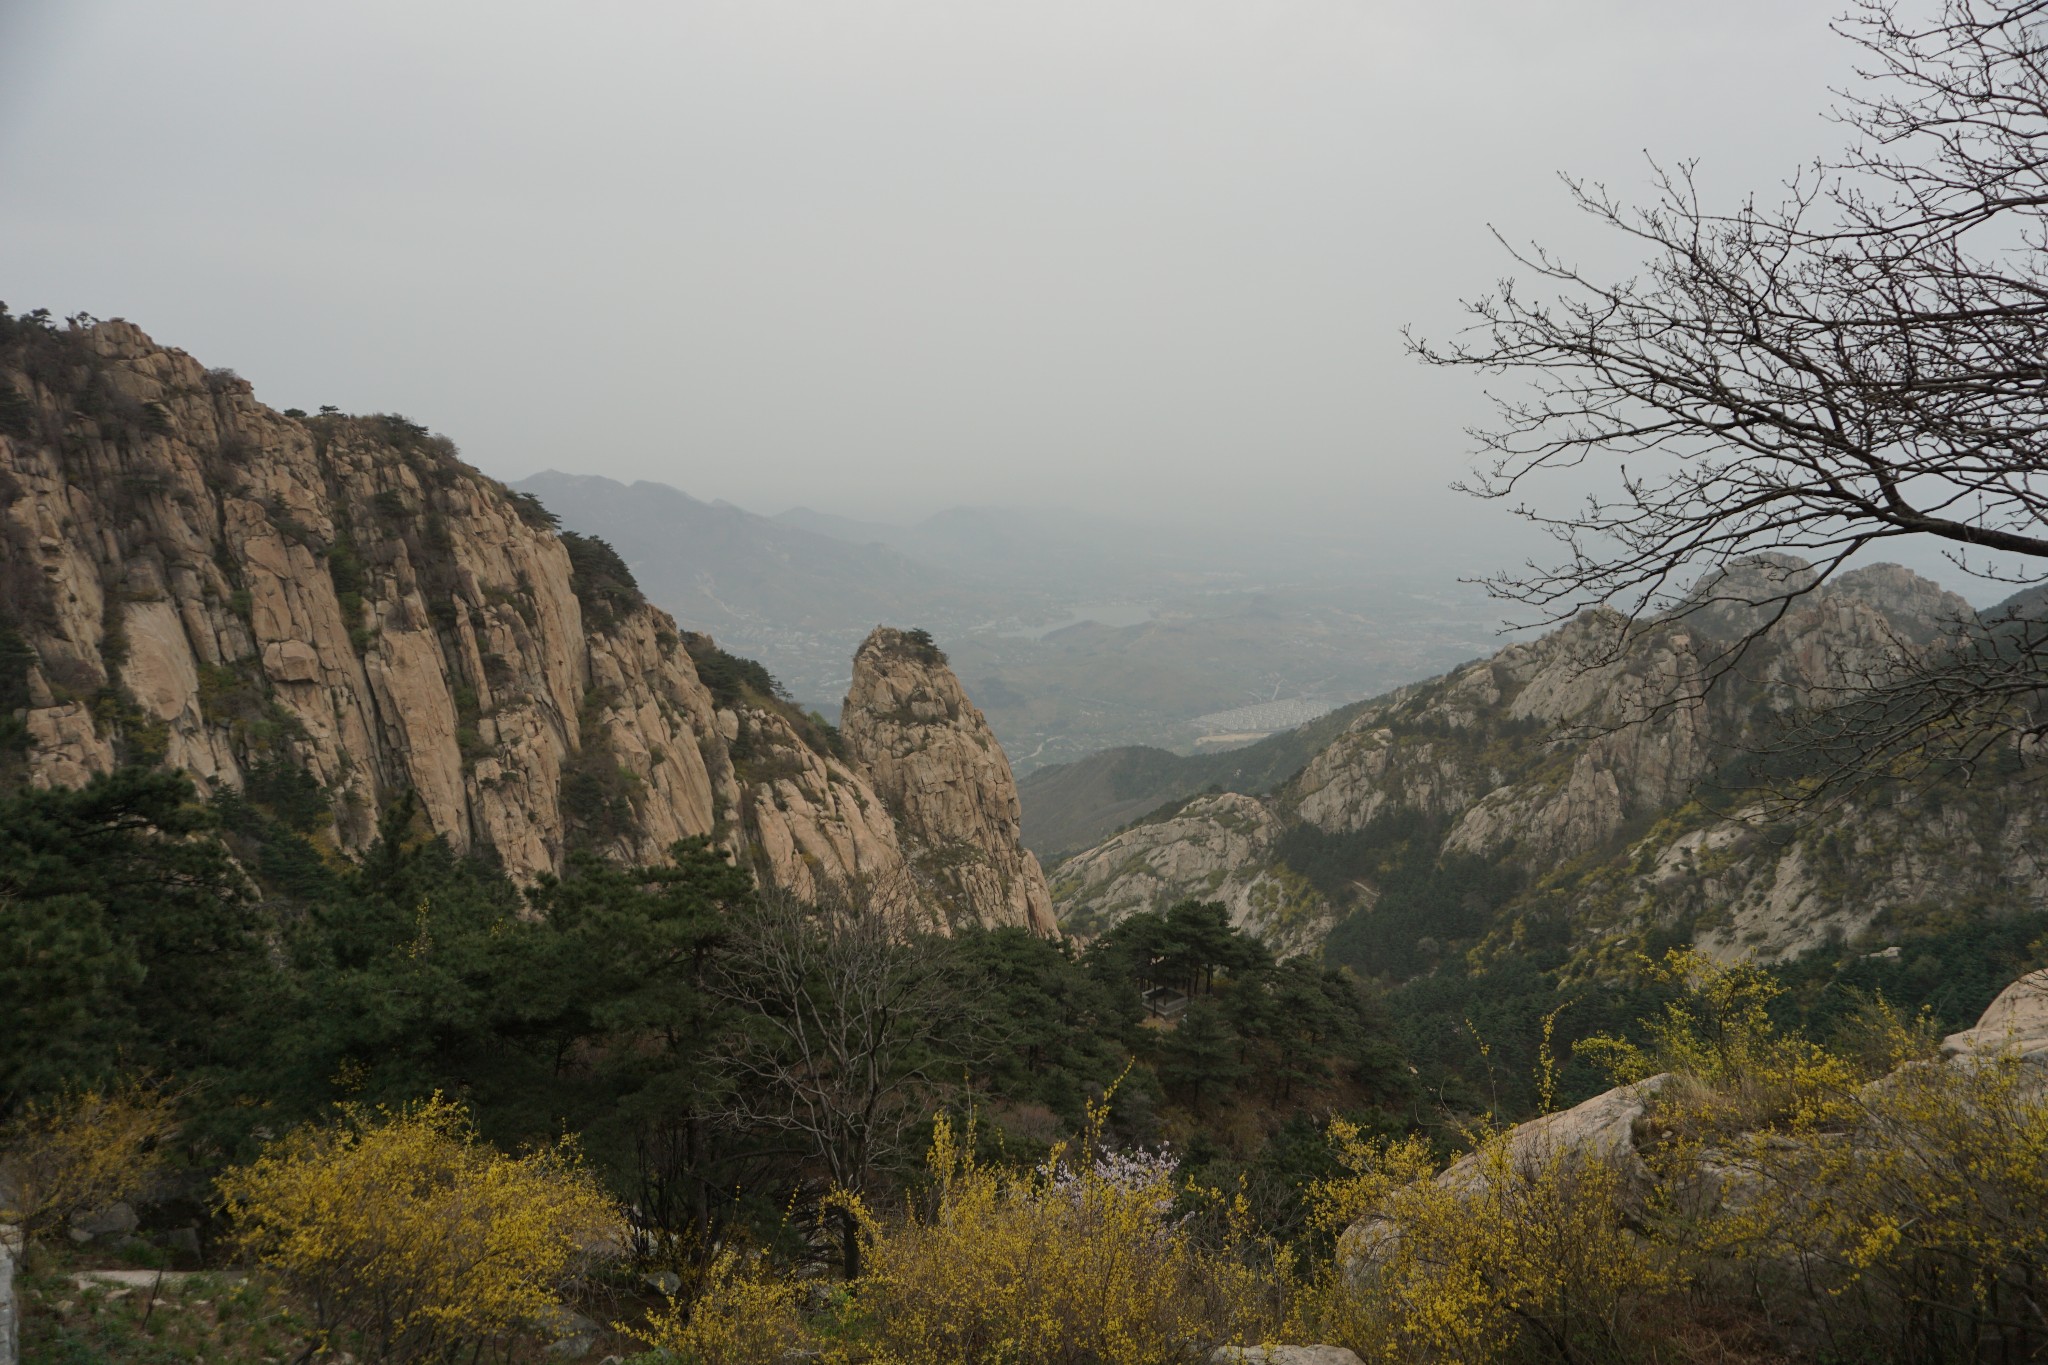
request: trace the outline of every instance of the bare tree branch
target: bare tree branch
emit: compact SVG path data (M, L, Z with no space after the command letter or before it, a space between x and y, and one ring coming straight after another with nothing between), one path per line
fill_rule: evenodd
M1765 551L1796 555L1815 567L1741 603L1756 612L1750 628L1705 654L1677 700L1700 697L1736 669L1793 605L1857 559L1903 536L1930 537L1951 547L1957 567L1999 581L2033 584L2048 572L2048 0L1944 0L1937 18L1910 24L1891 0L1860 0L1837 28L1864 51L1863 84L1842 94L1838 118L1858 140L1840 159L1807 166L1774 205L1749 200L1724 213L1704 207L1690 165L1654 166L1657 188L1647 206L1625 206L1599 185L1566 181L1581 210L1646 249L1640 275L1600 281L1538 246L1507 248L1534 292L1513 278L1466 306L1473 323L1447 343L1408 338L1423 361L1515 377L1521 387L1495 397L1496 423L1475 433L1482 459L1462 490L1504 501L1560 543L1558 559L1485 580L1490 591L1533 608L1531 624L1554 624L1598 605L1618 613L1590 661L1617 659L1648 631L1727 604L1714 585L1757 580L1727 572ZM1853 771L1891 771L1911 758L1975 764L1997 751L2030 752L2038 739L2043 650L2034 622L1960 620L1944 638L1902 646L1884 669L1847 680L1825 707L1826 748ZM1611 462L1619 488L1565 513L1525 500L1542 475Z

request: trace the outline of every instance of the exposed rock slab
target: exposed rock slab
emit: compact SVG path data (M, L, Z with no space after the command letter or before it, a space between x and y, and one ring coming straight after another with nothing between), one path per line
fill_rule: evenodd
M1271 1345L1267 1346L1226 1346L1216 1348L1209 1357L1209 1365L1364 1365L1360 1357L1348 1348L1328 1345Z
M1167 818L1137 824L1095 848L1059 864L1051 880L1052 895L1063 922L1093 933L1134 913L1161 909L1186 898L1225 904L1236 926L1256 934L1283 956L1312 950L1329 930L1333 912L1325 899L1301 877L1271 861L1271 851L1284 826L1261 800L1235 793L1214 793L1193 798Z
M1039 861L1021 844L1021 807L1008 761L988 724L928 638L879 626L856 652L851 687L842 712L841 728L850 758L895 817L920 894L950 921L1022 926L1047 935L1058 933L1051 900Z
M1502 1149L1485 1149L1465 1155L1434 1178L1438 1187L1456 1192L1476 1192L1486 1187L1499 1160L1511 1171L1535 1170L1554 1160L1605 1164L1618 1170L1630 1187L1645 1192L1652 1178L1636 1147L1637 1124L1647 1115L1656 1095L1674 1078L1662 1074L1599 1094L1572 1108L1517 1125L1499 1139ZM1340 1238L1337 1257L1347 1276L1355 1281L1391 1255L1400 1235L1389 1219L1367 1218L1353 1225Z
M659 861L680 838L714 836L776 883L804 895L857 885L933 919L941 902L975 920L1054 930L1042 873L1017 842L1017 793L1001 751L947 669L919 665L879 631L855 674L856 753L843 760L801 738L774 706L719 709L669 616L644 603L587 617L563 541L536 510L458 459L452 444L399 417L285 416L257 402L248 384L115 320L38 341L50 363L3 376L35 409L29 435L0 435L0 564L33 662L22 681L29 781L75 787L125 761L155 761L186 771L202 794L240 790L268 764L303 768L328 797L335 845L354 852L374 837L379 810L411 791L428 825L459 851L490 850L517 880L556 870L577 843L620 860Z
M1942 1045L1943 1053L1951 1056L2012 1051L2031 1060L2048 1061L2048 969L2042 969L2013 982L1997 996L1972 1028L1947 1036Z

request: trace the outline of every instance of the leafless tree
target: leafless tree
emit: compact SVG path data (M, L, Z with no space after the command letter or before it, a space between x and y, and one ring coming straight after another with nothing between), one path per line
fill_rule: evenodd
M1860 0L1835 27L1863 52L1858 86L1838 95L1852 150L1806 167L1774 205L1752 199L1724 212L1703 205L1690 164L1656 168L1658 189L1648 206L1627 206L1598 184L1566 181L1579 206L1604 226L1633 238L1648 256L1639 275L1608 283L1538 246L1508 249L1537 290L1508 281L1468 306L1473 325L1446 344L1410 338L1421 359L1527 381L1495 399L1498 422L1475 433L1485 454L1466 491L1508 501L1563 546L1559 558L1487 581L1490 588L1554 623L1597 603L1619 610L1602 650L1618 654L1646 628L1724 603L1716 572L1764 550L1798 554L1816 567L1763 594L1750 626L1708 653L1688 687L1695 696L1729 673L1788 610L1856 558L1904 536L1935 537L1965 571L2022 585L2048 579L2048 22L2048 0L1948 0L1919 23L1890 0ZM1886 666L1848 680L1830 706L1821 744L1842 771L1896 771L1913 761L1963 767L2030 749L2048 727L2041 705L2048 637L2037 612L2013 611L1992 622L1964 616L1938 646L1900 647ZM1561 514L1523 500L1532 480L1597 463L1617 466L1619 488Z
M986 1028L945 938L905 933L900 920L877 911L852 892L829 892L813 904L770 890L730 926L730 950L711 988L738 1008L741 1022L728 1036L721 1055L734 1083L730 1119L744 1127L778 1135L800 1149L833 1186L859 1195L867 1191L876 1172L902 1152L911 1135L929 1123L949 1084L984 1054ZM841 1216L846 1274L858 1274L858 1226L850 1214Z

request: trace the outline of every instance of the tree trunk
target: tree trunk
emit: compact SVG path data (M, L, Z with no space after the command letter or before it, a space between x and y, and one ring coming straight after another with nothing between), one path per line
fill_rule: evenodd
M843 1266L845 1279L849 1282L856 1280L860 1273L860 1249L858 1220L852 1209L841 1209Z

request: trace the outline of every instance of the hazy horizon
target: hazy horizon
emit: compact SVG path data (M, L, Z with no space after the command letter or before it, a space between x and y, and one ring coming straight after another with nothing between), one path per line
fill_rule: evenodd
M453 435L484 469L510 478L559 464L669 482L747 506L818 500L854 516L1023 499L1054 483L1089 505L1318 514L1333 499L1365 512L1410 499L1480 515L1444 492L1483 408L1468 376L1431 374L1401 355L1403 323L1442 333L1508 264L1487 226L1605 253L1571 215L1554 173L1589 174L1632 194L1648 183L1641 152L1702 159L1709 184L1729 194L1769 188L1840 137L1819 116L1849 54L1825 29L1837 0L1659 11L1617 0L1423 7L1284 0L1264 6L1107 0L966 8L925 1L817 8L783 4L346 6L26 0L0 12L0 299L134 320L162 340L247 374L273 403L402 411Z
M1648 162L1696 157L1709 194L1766 193L1842 137L1822 116L1853 55L1827 28L1840 0L1671 8L1604 0L1427 7L1298 0L1255 6L1127 0L965 7L911 0L822 8L781 3L285 7L218 0L166 8L133 0L25 0L0 13L0 300L132 319L161 341L244 373L270 404L402 412L454 438L475 465L509 481L552 467L658 482L769 515L800 505L857 519L911 523L949 506L1067 507L1155 524L1374 538L1482 574L1520 560L1534 544L1504 509L1449 492L1488 409L1475 376L1430 371L1403 355L1401 326L1442 337L1511 264L1490 230L1621 270L1632 258L1572 213L1557 173L1600 179L1626 200L1647 194ZM1985 597L1932 555L1894 546L1893 556Z

